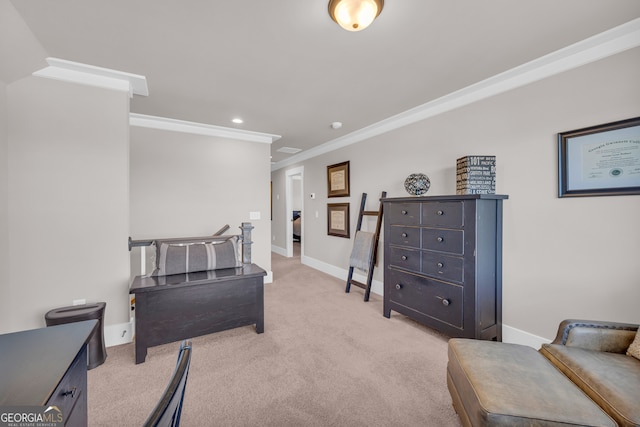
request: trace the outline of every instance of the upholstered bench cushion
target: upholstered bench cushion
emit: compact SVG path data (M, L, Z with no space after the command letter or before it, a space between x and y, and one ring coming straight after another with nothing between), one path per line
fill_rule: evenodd
M615 422L575 385L570 381L543 356L531 347L497 342L466 339L450 339L448 347L447 382L454 404L464 426L616 426Z
M620 426L640 426L640 360L623 354L595 351L580 348L554 344L544 344L539 351L545 356L572 381L617 421Z

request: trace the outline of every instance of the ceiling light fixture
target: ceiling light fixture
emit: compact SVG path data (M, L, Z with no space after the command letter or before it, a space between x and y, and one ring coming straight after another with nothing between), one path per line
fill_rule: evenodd
M242 124L243 122L244 121L240 118L233 118L232 121L233 123L238 124Z
M329 14L336 23L346 30L351 31L360 31L368 27L380 13L384 5L384 0L330 0L328 6Z

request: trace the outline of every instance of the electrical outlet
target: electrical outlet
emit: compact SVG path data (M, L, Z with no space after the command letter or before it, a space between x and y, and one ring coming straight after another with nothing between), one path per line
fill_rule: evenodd
M133 328L133 323L129 322L131 323L125 324L123 324L123 327L120 333L120 337L118 337L124 341L131 341L133 338L133 332L132 334Z
M82 305L86 304L86 299L76 299L78 300L73 300L73 301L72 305L74 306L78 305Z

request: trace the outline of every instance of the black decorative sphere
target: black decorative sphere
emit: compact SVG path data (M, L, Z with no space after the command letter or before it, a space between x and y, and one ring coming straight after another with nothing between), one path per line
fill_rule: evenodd
M405 188L408 193L412 195L419 196L425 194L429 190L430 186L430 181L428 177L424 174L420 173L416 173L408 176L404 183Z

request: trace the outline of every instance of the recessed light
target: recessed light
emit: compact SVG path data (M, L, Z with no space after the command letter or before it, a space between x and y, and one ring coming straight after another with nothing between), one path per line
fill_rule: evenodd
M240 118L233 118L232 121L233 123L238 124L242 124L243 122L244 121Z
M332 123L331 124L331 128L334 129L340 129L342 126L342 122L336 121Z

